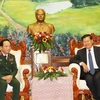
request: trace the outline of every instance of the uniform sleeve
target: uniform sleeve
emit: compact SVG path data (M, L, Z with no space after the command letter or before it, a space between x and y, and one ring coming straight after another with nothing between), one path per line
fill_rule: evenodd
M3 76L2 73L1 75L0 73L0 80Z

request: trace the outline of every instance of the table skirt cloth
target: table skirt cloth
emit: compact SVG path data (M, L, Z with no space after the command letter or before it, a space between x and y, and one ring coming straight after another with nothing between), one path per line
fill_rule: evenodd
M52 79L54 80L52 81L49 79L43 80L45 79L39 80L37 79L39 78L33 78L31 82L31 88L32 96L32 100L73 100L73 83L72 76L67 76L69 77L58 77L57 81L56 79Z

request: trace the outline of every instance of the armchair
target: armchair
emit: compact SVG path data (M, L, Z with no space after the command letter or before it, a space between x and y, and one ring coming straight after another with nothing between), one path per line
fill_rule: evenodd
M16 60L18 71L17 75L16 76L17 80L18 79L20 83L20 95L19 100L20 100L21 97L25 98L23 99L25 100L29 100L29 90L30 86L28 78L28 75L31 71L31 69L29 65L24 65L24 61L25 57L26 47L25 43L21 41L18 45L14 45L12 41L10 42L12 43L11 52L10 53L14 55ZM5 100L11 100L12 90L12 86L8 85L7 90L5 91L7 91L5 95ZM0 37L0 41L5 38L1 36Z
M73 75L73 87L74 95L73 93L74 97L74 100L81 100L82 98L82 93L85 98L84 100L89 100L91 99L87 99L92 96L92 94L88 87L87 86L85 80L81 80L80 77L80 70L81 72L80 67L78 64L74 63L73 63L69 65L69 70ZM79 49L83 48L83 46L82 41L78 41L78 42L75 40L71 40L70 43L70 51L72 56L74 56L77 52ZM94 45L99 46L100 46L100 36L98 36L93 33L90 35L93 37ZM88 97L85 96L86 94L87 96Z

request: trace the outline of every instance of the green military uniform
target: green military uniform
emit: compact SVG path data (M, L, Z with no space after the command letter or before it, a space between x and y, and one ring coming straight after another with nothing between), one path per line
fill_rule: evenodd
M2 79L2 77L8 75L12 75L13 77L13 78L9 84L10 85L13 87L13 91L12 100L18 100L20 89L20 85L19 81L15 78L16 73L17 75L17 69L18 71L16 64L15 58L12 54L8 54L7 60L6 58L2 53L0 50L0 100L5 100L4 97L5 99L5 95L7 87L7 82L6 81Z

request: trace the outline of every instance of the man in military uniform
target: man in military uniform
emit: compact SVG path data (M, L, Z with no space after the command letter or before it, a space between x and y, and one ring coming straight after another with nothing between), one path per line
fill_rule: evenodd
M10 53L11 48L11 44L9 40L7 39L5 39L1 41L0 44L1 48L0 55L0 100L5 100L5 95L7 87L7 84L11 85L13 87L13 91L12 100L18 100L20 89L20 85L19 81L15 78L16 73L17 75L17 69L18 71L16 64L15 57L11 54Z

